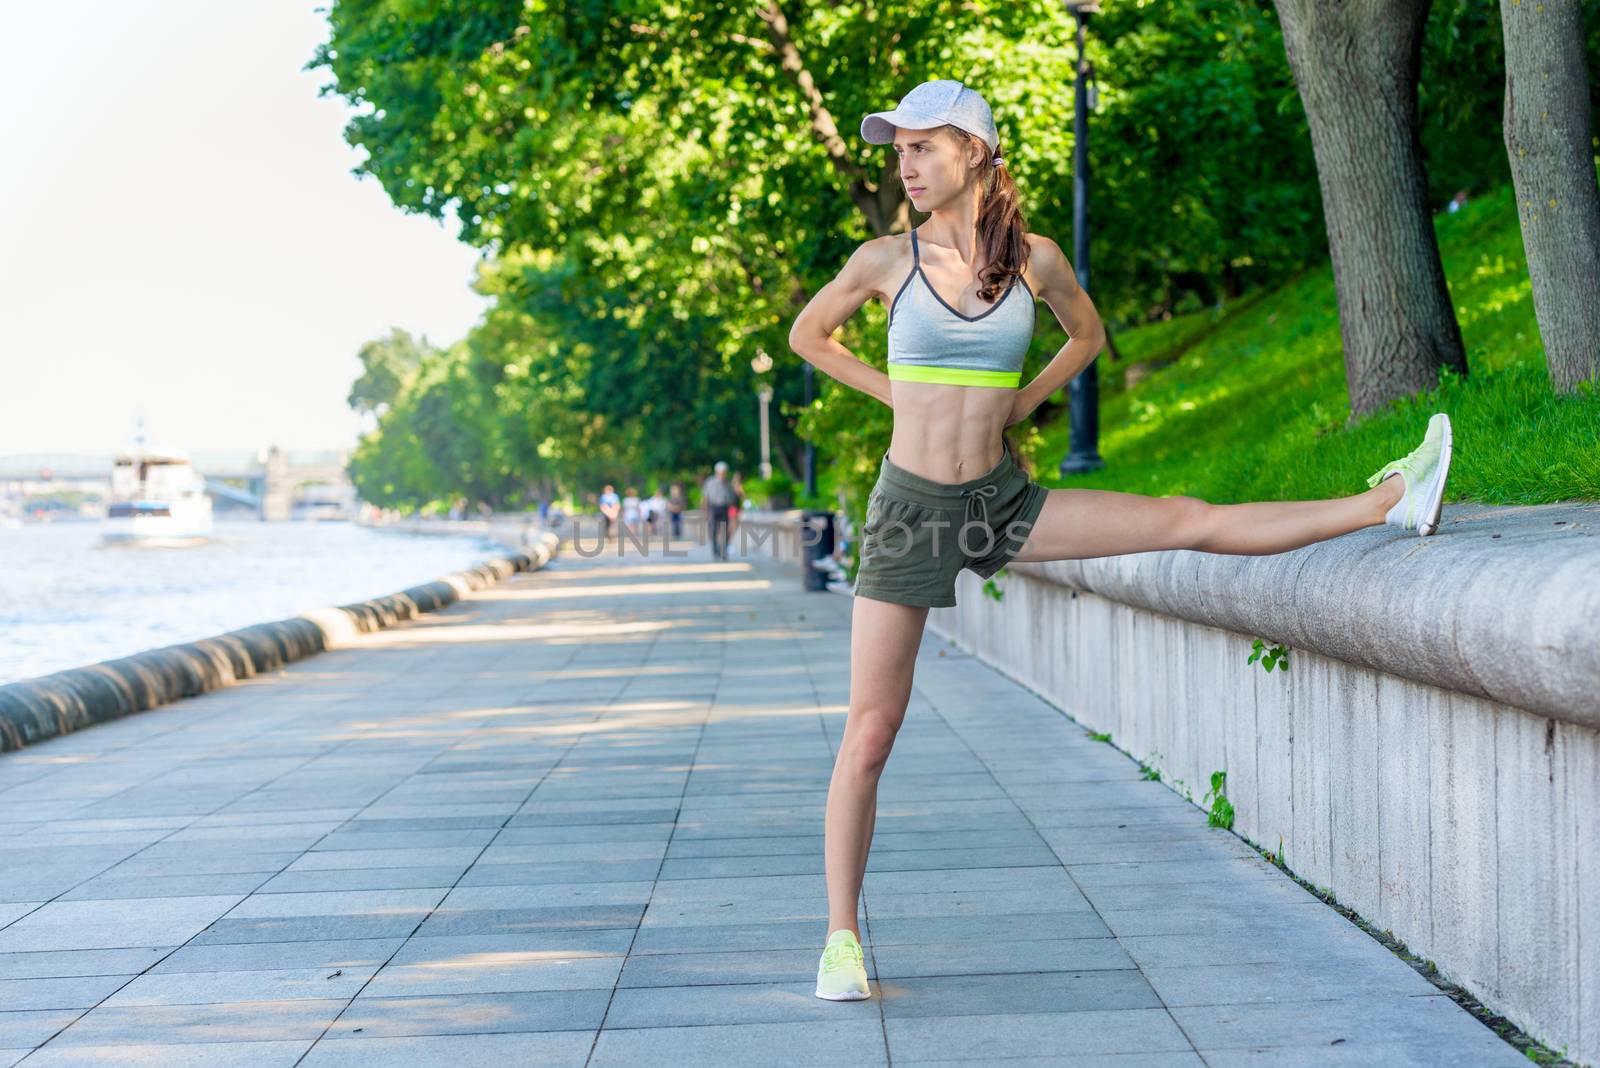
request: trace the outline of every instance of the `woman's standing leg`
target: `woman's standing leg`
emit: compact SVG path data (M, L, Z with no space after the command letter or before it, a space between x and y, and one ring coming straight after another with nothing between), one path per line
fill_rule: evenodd
M836 759L827 798L825 828L825 864L829 906L829 933L847 927L859 939L858 904L875 821L877 788L909 701L916 657L929 609L895 604L858 595L853 602L851 645L850 698L848 716Z

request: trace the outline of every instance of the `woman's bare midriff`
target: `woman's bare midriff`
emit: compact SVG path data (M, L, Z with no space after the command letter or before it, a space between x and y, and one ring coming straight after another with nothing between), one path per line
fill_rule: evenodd
M893 464L928 479L948 483L966 482L991 470L1004 454L1002 432L1012 409L1016 388L901 381L892 381L893 430L887 457Z

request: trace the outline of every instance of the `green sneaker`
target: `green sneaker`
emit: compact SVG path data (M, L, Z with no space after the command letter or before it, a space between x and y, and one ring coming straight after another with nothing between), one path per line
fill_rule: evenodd
M1416 529L1419 536L1431 535L1437 530L1441 516L1443 495L1452 453L1452 432L1448 416L1443 412L1432 415L1422 443L1405 457L1389 462L1367 479L1368 487L1375 487L1392 473L1401 475L1405 491L1402 497L1385 515L1385 522L1406 529Z
M854 933L849 928L841 928L829 936L819 964L815 995L820 998L838 1001L862 1000L870 997L867 975L863 963L863 951Z

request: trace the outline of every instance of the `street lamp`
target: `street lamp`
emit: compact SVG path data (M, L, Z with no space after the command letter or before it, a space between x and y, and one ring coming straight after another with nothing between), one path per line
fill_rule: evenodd
M1078 282L1085 291L1089 291L1089 248L1088 185L1090 170L1088 151L1088 119L1093 71L1085 53L1085 28L1089 16L1101 10L1096 0L1064 0L1076 21L1077 61L1074 82L1074 260ZM1097 357L1069 383L1070 451L1057 468L1062 475L1088 472L1106 466L1097 451L1098 433L1098 361Z
M770 480L771 476L769 424L769 408L774 392L769 383L763 380L756 391L760 402L760 477L764 480ZM773 362L763 349L758 349L756 357L751 360L752 369L758 374L763 374L772 368Z
M771 474L768 412L770 402L773 396L773 388L764 382L758 389L757 393L760 403L760 438L761 444L760 477L764 480L770 480Z

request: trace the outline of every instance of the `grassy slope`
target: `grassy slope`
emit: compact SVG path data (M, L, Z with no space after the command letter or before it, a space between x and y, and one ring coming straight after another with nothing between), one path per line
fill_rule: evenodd
M1101 452L1107 468L1089 475L1058 477L1055 464L1069 451L1067 419L1032 434L1026 445L1038 480L1048 485L1122 490L1154 495L1187 494L1215 502L1333 497L1364 491L1366 476L1419 444L1429 413L1448 411L1455 431L1455 449L1447 500L1511 504L1600 498L1600 388L1557 398L1550 390L1510 188L1479 197L1458 213L1435 218L1441 253L1467 349L1468 378L1446 377L1438 390L1401 401L1343 430L1349 410L1331 265L1303 273L1276 291L1253 295L1230 305L1117 334L1123 359L1114 364L1101 356ZM1175 356L1179 358L1127 391L1121 387L1126 364Z

